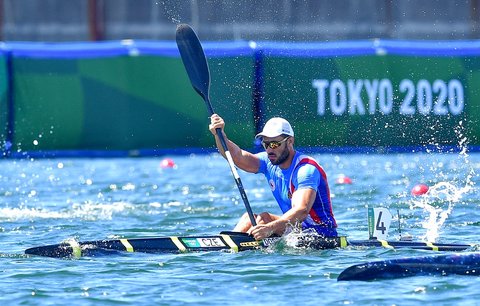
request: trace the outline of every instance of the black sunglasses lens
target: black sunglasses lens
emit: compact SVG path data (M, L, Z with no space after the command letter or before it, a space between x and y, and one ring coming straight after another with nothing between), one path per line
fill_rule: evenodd
M274 149L278 148L282 143L286 141L286 138L280 141L278 141L264 142L262 140L262 145L264 148L265 149L269 148Z

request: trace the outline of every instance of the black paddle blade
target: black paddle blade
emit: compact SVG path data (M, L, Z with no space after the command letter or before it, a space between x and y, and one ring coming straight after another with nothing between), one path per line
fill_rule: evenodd
M178 24L176 31L176 40L179 51L186 70L193 87L205 101L209 103L210 74L206 57L198 37L192 28L186 24ZM210 110L211 106L207 103L210 111L213 115L213 110Z
M177 26L176 35L176 41L183 62L192 85L197 92L201 95L204 100L210 115L215 114L209 100L210 75L207 61L201 44L194 30L188 24L181 24ZM237 172L232 158L230 154L224 137L219 128L217 128L217 133L235 179L236 183L241 195L248 213L251 223L255 226L256 222L245 192L239 176Z

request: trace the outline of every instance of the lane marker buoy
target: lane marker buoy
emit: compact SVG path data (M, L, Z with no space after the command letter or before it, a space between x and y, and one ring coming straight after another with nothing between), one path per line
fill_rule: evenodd
M162 160L160 164L160 167L164 169L169 168L175 168L176 166L175 162L172 160L174 159L166 158Z
M343 175L341 175L336 179L335 183L338 184L352 184L353 182L351 178L347 176Z
M414 196L418 196L426 194L428 192L429 188L426 184L417 184L412 188L411 193Z

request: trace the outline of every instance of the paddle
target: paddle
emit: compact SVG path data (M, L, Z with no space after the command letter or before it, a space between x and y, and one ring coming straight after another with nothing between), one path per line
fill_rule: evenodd
M203 99L211 116L215 113L210 102L209 94L210 82L210 74L207 60L200 42L194 30L188 24L181 24L177 26L176 33L176 40L179 51L186 70L192 85L195 90ZM237 186L244 203L252 225L255 226L256 222L246 194L239 175L237 171L223 135L218 127L216 131L219 138L226 157Z

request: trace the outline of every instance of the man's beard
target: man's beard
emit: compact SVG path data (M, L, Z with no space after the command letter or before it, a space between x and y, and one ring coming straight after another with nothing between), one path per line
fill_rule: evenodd
M274 161L271 161L273 165L279 165L286 161L288 159L289 155L290 154L287 146L285 146L285 148L281 153L278 158Z

